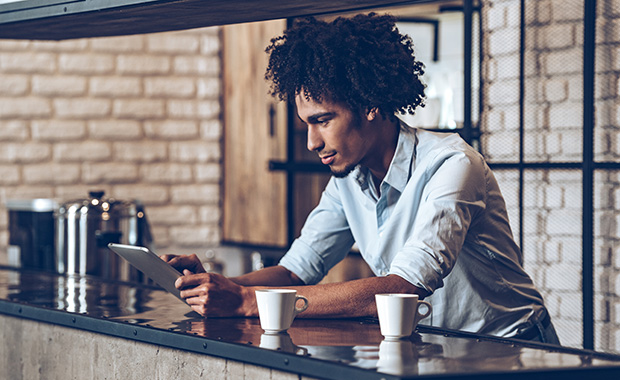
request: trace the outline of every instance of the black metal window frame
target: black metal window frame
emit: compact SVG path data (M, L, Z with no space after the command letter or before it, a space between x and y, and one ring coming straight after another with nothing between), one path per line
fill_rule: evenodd
M594 174L596 170L620 170L620 163L614 162L595 162L594 154L595 99L594 101L596 31L596 0L584 0L583 59L583 154L582 162L526 162L524 158L524 142L525 120L524 114L525 92L525 49L526 27L525 14L526 0L520 0L520 7L519 95L519 155L518 162L489 162L489 166L494 169L514 169L519 171L518 197L519 209L519 244L523 245L524 195L524 171L529 170L558 170L581 170L582 177L582 290L583 347L587 349L594 348L594 233ZM473 0L465 0L466 4Z
M519 99L519 153L517 162L488 162L491 169L518 170L519 174L518 188L519 218L519 230L518 243L523 246L524 186L524 174L526 170L582 170L582 210L583 214L582 233L582 286L583 348L594 349L594 280L593 276L594 224L594 174L596 170L620 170L620 162L597 162L594 158L594 141L595 107L594 101L596 14L597 0L584 0L583 89L583 157L581 162L530 162L524 160L524 143L525 119L524 114L525 92L524 80L525 76L525 47L526 29L525 12L526 0L520 0ZM471 0L463 0L464 26L463 30L464 52L464 89L469 95L464 96L464 114L463 127L456 130L470 145L480 144L480 127L472 122L472 78L474 14L481 9ZM270 170L287 172L287 216L289 221L294 220L293 194L295 189L294 178L296 173L325 173L330 170L319 163L295 162L294 133L290 130L294 124L295 112L294 107L289 106L288 118L289 130L287 141L287 161L273 161L269 163ZM482 64L484 34L481 26L482 20L479 16L479 59ZM478 99L479 121L483 110L483 84L481 80ZM293 242L295 233L293 223L288 224L288 241Z

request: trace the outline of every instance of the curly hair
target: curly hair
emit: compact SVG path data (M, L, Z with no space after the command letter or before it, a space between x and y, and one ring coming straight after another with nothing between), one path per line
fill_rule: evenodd
M340 17L331 22L319 21L312 17L301 19L296 22L280 36L272 39L265 51L270 55L265 77L271 84L270 94L282 100L291 101L302 92L305 97L320 102L326 98L332 101L345 103L353 110L369 110L376 107L383 115L413 113L418 106L424 106L424 85L420 79L424 72L424 65L415 59L412 39L399 33L393 16L370 13L349 18Z

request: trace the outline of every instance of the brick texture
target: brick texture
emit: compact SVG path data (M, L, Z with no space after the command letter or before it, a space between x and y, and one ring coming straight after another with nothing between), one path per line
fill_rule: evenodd
M42 98L31 96L22 97L0 98L0 120L5 120L26 119L34 117L50 117L52 114L52 107L49 99Z
M50 141L71 141L76 140L80 141L86 137L86 123L82 120L72 120L50 119L44 120L33 120L31 123L31 132L33 140Z
M583 155L583 18L584 0L541 0L525 2L524 87L524 161L529 162L581 162ZM582 287L581 283L583 262L582 233L582 176L580 170L552 169L548 170L525 170L522 231L520 231L517 171L502 171L497 177L506 199L514 233L523 233L522 247L526 269L543 294L563 345L582 347ZM520 0L487 0L482 2L482 21L484 50L482 78L484 84L482 118L482 151L490 162L518 162L519 112L518 86L520 65L519 58L519 24L521 8ZM594 259L595 269L595 349L620 353L620 178L616 172L597 170L595 176ZM598 3L595 93L595 160L620 162L620 80L620 0Z
M140 121L132 120L112 119L114 120L93 120L88 123L88 129L90 137L96 139L115 141L120 139L125 140L139 140L143 135Z
M28 91L29 87L29 83L30 77L27 75L0 75L0 95L23 95Z
M151 162L166 161L168 156L167 152L168 150L168 144L163 141L140 141L136 142L114 142L114 154L120 161Z
M142 78L138 77L100 76L89 78L90 93L95 96L106 97L134 97L139 96L142 92Z
M87 197L89 190L104 189L107 195L122 199L140 199L145 205L156 247L172 252L177 248L199 248L218 244L220 239L221 127L220 114L221 81L220 54L221 46L219 28L203 28L189 31L118 37L71 40L57 42L0 40L0 263L5 263L8 240L8 218L5 204L8 199L50 198L66 201Z
M39 95L62 96L74 96L85 95L87 82L86 78L78 76L70 76L66 75L54 76L43 76L37 75L32 77L32 93Z
M0 55L0 70L7 73L51 73L56 72L58 59L56 54L51 53L34 51L35 50L26 52L18 51L7 51Z
M29 136L29 129L26 121L20 120L0 120L0 141L15 141L26 140Z
M178 140L183 139L193 139L198 137L198 131L199 133L198 125L196 120L180 120L169 119L162 121L148 121L144 123L145 134L151 138L156 139L174 139Z
M114 56L104 54L86 53L79 53L67 53L59 55L59 68L61 72L71 73L94 74L110 73L115 69L115 61Z

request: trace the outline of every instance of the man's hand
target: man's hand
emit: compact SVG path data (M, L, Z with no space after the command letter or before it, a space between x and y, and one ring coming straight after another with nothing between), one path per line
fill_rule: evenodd
M186 269L183 272L184 276L180 277L175 283L176 287L181 290L180 294L192 308L195 311L204 316L224 317L237 316L254 316L257 314L253 288L245 287L237 284L225 277L221 275L213 273L201 273L195 274Z
M193 273L204 273L206 272L200 260L196 254L189 255L163 255L159 257L180 272L183 272L184 270L188 270Z

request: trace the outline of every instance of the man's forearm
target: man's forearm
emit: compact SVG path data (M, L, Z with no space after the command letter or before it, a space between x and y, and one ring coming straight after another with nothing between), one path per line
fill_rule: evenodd
M245 310L243 314L257 316L257 312L253 292L257 289L269 287L283 287L296 289L299 294L309 299L309 308L304 312L297 317L316 318L338 318L372 316L376 316L376 310L374 294L381 293L408 293L417 294L422 296L427 295L424 291L414 286L396 274L385 277L374 277L338 283L305 286L301 280L288 270L280 266L268 268L230 279L236 283L245 287L246 297L252 298L245 306L250 310Z
M386 277L374 277L344 282L306 286L294 287L300 295L305 296L309 301L309 308L297 317L307 318L340 318L355 317L376 316L375 294L384 293L409 293L424 296L425 292L397 275L391 275Z
M272 286L288 286L303 285L303 282L294 274L282 266L277 265L277 266L268 267L263 269L245 274L241 276L230 278L231 281L243 286L262 286L267 287Z

